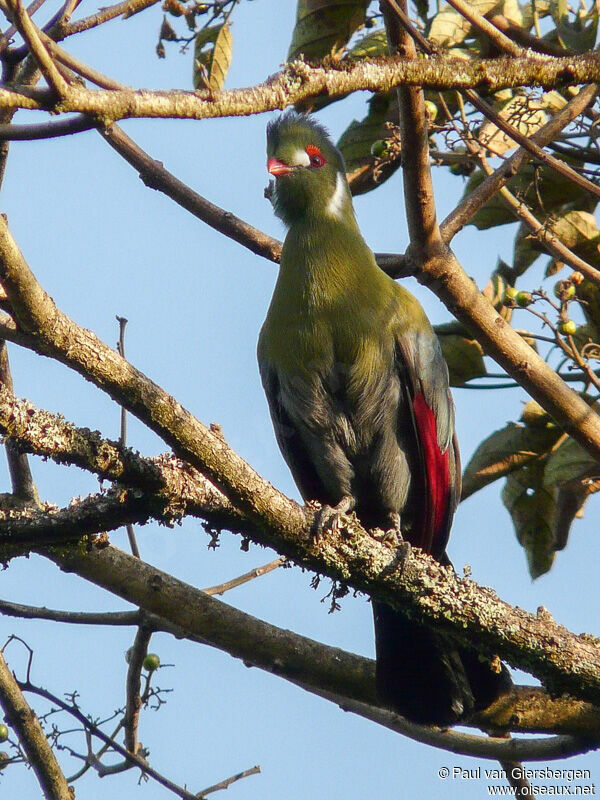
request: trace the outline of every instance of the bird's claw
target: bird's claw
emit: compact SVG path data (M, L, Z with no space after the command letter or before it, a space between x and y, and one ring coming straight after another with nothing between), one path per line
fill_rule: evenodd
M341 517L352 510L354 506L354 499L348 496L344 496L340 502L333 506L325 504L320 507L315 514L311 527L310 536L311 540L317 542L322 538L326 531L331 531L335 532L339 527Z

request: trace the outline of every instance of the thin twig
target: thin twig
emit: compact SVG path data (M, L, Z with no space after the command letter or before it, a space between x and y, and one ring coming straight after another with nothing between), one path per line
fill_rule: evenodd
M129 626L139 625L143 614L139 611L113 612L77 612L60 610L24 605L5 600L0 600L0 614L27 619L39 619L65 623L91 625Z
M227 789L234 783L249 776L261 773L261 768L257 765L253 767L236 774L220 782L200 791L197 796L201 800L207 795L214 792Z
M60 63L97 85L105 89L123 90L129 87L113 79L94 69L87 64L74 57L55 42L52 38L42 31L39 31L40 37L50 54Z
M11 124L0 124L0 140L7 141L14 140L27 141L31 140L48 139L74 134L90 130L97 127L99 123L87 115L82 114L69 118L65 118L47 123L15 125Z
M136 755L142 755L139 751L138 733L139 717L142 705L142 700L140 695L141 685L141 671L143 667L143 662L147 654L152 634L151 629L147 628L142 624L138 628L132 647L128 650L128 667L126 685L126 706L124 718L125 744L128 751Z
M279 557L261 567L258 567L238 577L218 585L203 589L205 593L211 595L221 595L230 590L246 583L270 572L286 564L287 560L285 557Z
M542 39L530 33L524 28L518 25L501 14L493 13L489 18L490 23L507 36L524 47L546 55L559 56L567 55L568 51L558 43Z
M462 201L458 205L441 224L440 228L443 239L449 243L452 239L469 221L480 208L504 185L513 177L530 158L530 153L521 147ZM590 85L585 87L544 125L541 129L530 138L540 146L546 146L594 100L597 94L597 85Z
M119 324L119 339L117 345L117 351L121 357L125 359L125 329L128 321L125 317L117 316L116 318ZM121 406L119 444L124 448L127 443L127 412L125 407ZM126 530L131 551L134 556L140 558L140 552L133 525L127 523Z
M2 54L11 41L14 36L17 32L17 28L12 23L0 37L0 54ZM31 18L35 13L47 0L33 0L27 7L26 12Z
M21 4L20 0L5 0L10 10L15 25L34 56L48 84L60 98L64 98L68 92L68 85L60 73L40 38L40 33Z
M56 759L37 717L25 699L19 686L0 651L0 701L8 723L15 731L29 762L35 773L46 800L72 800L72 795L64 775Z
M80 722L82 726L97 738L101 740L116 752L123 756L126 761L139 768L145 774L184 800L197 800L197 796L171 781L148 764L145 759L130 752L105 733L76 707L64 701L49 691L35 685L28 680L19 684L22 691L33 693L46 699L68 713ZM64 800L72 800L71 794Z
M60 33L60 39L86 31L99 26L109 21L121 16L126 19L158 3L160 0L125 0L123 2L104 8L97 13L81 19L61 26Z

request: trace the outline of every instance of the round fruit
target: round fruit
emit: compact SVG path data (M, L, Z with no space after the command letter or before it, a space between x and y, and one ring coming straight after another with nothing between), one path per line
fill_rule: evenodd
M158 655L153 653L148 653L143 662L143 666L147 671L152 672L156 670L160 665L160 659Z
M518 291L514 299L518 306L522 307L526 307L530 305L532 301L532 297L531 293L523 291Z
M433 122L436 118L438 113L438 109L435 103L429 100L425 100L425 107L426 111L429 121Z
M0 743L6 742L9 736L9 731L8 727L4 724L0 724Z
M575 322L571 320L566 321L559 324L559 331L566 335L573 335L576 333L577 327Z
M507 286L505 290L504 297L505 302L514 302L518 293L517 289L511 286Z
M554 294L557 298L562 299L571 299L575 294L575 287L570 280L561 280L556 283L554 287Z
M377 140L372 144L371 149L371 153L374 157L379 158L386 157L384 156L388 155L387 142L384 140Z
M582 283L584 279L584 278L583 274L577 271L571 274L570 279L570 280L573 284L578 285Z

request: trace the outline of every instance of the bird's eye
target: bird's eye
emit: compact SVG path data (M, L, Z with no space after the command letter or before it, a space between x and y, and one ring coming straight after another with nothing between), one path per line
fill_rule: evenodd
M306 152L310 159L310 166L317 168L322 167L326 163L324 158L318 147L309 144L306 148Z

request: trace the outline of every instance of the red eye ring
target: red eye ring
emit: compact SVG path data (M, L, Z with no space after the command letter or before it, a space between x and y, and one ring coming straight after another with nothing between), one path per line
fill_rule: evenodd
M305 151L310 159L310 164L312 167L319 168L323 166L326 162L326 161L318 147L311 145L307 145Z

